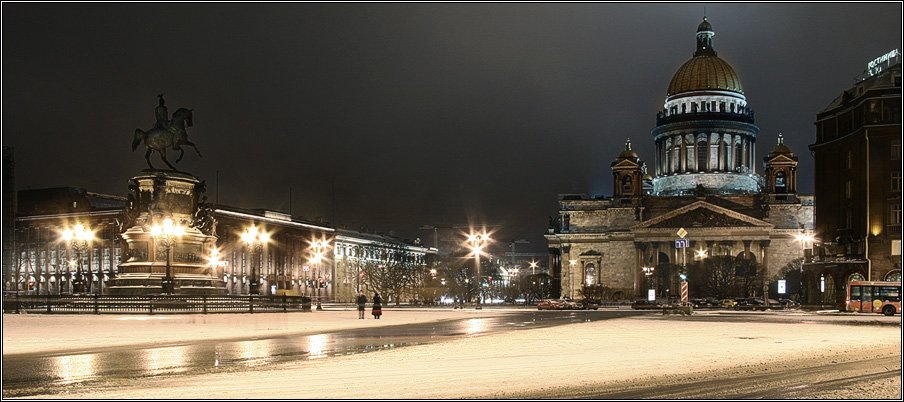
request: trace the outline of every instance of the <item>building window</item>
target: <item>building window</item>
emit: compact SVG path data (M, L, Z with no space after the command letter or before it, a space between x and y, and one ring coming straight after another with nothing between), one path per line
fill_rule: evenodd
M783 172L779 172L776 174L775 183L775 190L773 190L777 193L786 193L786 186L785 173Z
M697 143L697 171L706 171L708 168L708 163L709 159L708 150L709 148L704 140Z
M902 256L901 240L891 240L891 254L889 255L896 256Z
M901 204L899 203L893 203L890 207L890 215L889 226L900 226L901 224L902 215Z
M901 143L895 143L891 144L891 159L893 160L897 160L901 159L902 152Z
M892 171L891 176L891 191L894 192L900 192L902 183L901 178L901 171Z
M585 286L591 286L596 284L596 268L594 264L590 263L585 266Z
M851 199L852 197L852 181L848 180L845 184L845 198L847 199Z
M851 169L852 167L852 160L853 158L852 151L848 151L847 153L846 160L846 167L847 169Z

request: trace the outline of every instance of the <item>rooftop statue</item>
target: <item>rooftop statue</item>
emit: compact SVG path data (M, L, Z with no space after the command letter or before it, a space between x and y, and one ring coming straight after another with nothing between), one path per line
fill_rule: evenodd
M132 151L136 150L139 144L143 141L147 149L145 158L150 168L155 169L149 159L152 151L157 151L164 163L173 170L177 170L166 158L166 148L181 152L175 162L180 162L184 155L184 150L180 147L184 145L193 147L200 158L201 155L195 144L187 140L186 128L192 126L192 110L183 108L176 110L170 120L163 95L158 95L159 103L155 110L156 121L154 127L147 131L136 128L132 144Z

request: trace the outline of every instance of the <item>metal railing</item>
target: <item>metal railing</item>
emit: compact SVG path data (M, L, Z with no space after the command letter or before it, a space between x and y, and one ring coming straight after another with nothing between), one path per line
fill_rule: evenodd
M73 296L39 295L22 295L11 293L3 295L3 313L88 314L155 314L178 313L182 314L284 312L312 312L311 306L317 302L315 298L304 296L193 296L167 295L139 296L113 296L95 295Z

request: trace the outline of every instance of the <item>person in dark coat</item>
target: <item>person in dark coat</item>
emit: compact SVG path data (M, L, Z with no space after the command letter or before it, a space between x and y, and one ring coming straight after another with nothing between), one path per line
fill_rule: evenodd
M363 292L358 294L358 296L356 300L358 309L359 317L359 319L363 319L365 318L365 314L367 299Z
M380 317L382 313L382 299L378 293L375 293L373 298L372 313L375 319L380 319Z

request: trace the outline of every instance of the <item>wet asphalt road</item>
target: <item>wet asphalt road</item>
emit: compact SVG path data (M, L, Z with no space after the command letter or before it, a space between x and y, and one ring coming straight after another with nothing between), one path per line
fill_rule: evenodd
M325 358L438 342L465 337L479 336L523 329L531 329L617 318L648 313L629 310L613 311L529 311L504 313L490 317L463 319L429 323L391 326L300 335L223 341L194 342L152 347L126 347L86 352L3 356L3 397L26 397L32 395L63 395L70 390L124 379L137 380L154 376L198 374L218 371L243 370L275 363Z

